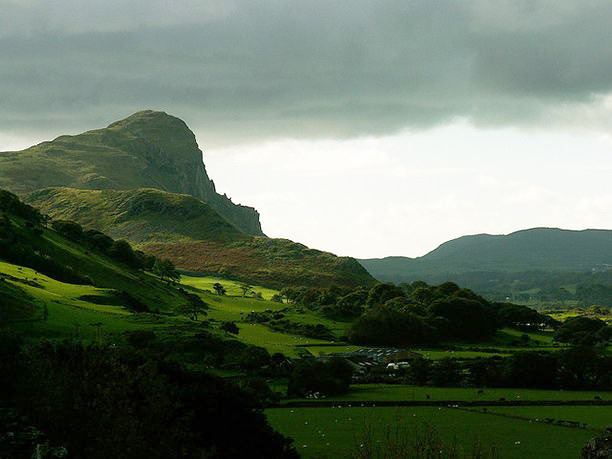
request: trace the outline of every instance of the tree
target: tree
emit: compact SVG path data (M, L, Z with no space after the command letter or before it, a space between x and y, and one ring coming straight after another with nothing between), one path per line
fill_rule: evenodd
M270 364L271 362L271 357L268 351L264 348L256 346L247 346L240 354L238 364L244 370L251 372L258 370Z
M289 440L272 430L261 411L256 409L260 404L234 384L201 371L184 368L179 364L130 347L86 347L73 343L41 343L35 346L13 345L1 336L5 333L0 330L0 383L7 383L0 392L0 401L17 409L20 414L45 427L45 434L50 444L65 446L71 457L102 459L117 457L125 459L189 457L241 458L245 457L294 459L298 457ZM24 451L17 454L1 455L5 457L24 457Z
M451 336L448 337L469 340L480 340L485 339L493 335L496 331L498 327L496 318L486 305L476 300L457 297L451 297L434 301L429 308L429 312L432 317L441 317L447 319L449 327L447 331Z
M378 305L381 305L394 298L401 297L405 296L404 290L401 288L392 284L382 283L376 285L369 290L368 296L366 300L366 305L370 307Z
M224 286L218 282L213 284L213 288L217 294L221 296L226 294L226 290Z
M575 344L595 344L601 335L597 333L606 327L606 324L603 320L585 317L573 317L566 320L559 328L555 334L554 339L557 341Z
M405 312L385 306L375 306L369 310L355 321L349 331L349 341L360 344L391 346L399 346L413 344L422 344L431 340L433 330L424 322L423 318L409 312Z
M139 260L138 259L130 244L124 240L118 240L114 241L108 253L111 257L128 265L134 268L140 268Z
M170 281L176 281L180 280L180 275L171 261L166 259L161 260L157 259L153 266L153 272L161 278L162 280L167 279Z
M242 284L240 284L240 289L242 292L242 296L245 297L250 293L254 293L253 288L251 285L244 283Z
M234 321L226 321L222 323L220 328L225 331L232 334L239 334L239 328Z
M434 363L431 369L431 374L432 384L435 386L453 386L458 384L461 379L461 370L456 360L451 358L444 358Z
M57 220L52 222L52 228L57 232L61 234L67 238L73 240L79 240L83 235L83 228L78 223L71 221L61 220Z
M184 305L180 308L180 312L187 316L190 320L197 321L200 313L207 315L206 310L208 309L208 305L198 296L193 294L187 294L188 299L188 303Z
M521 352L512 355L504 360L504 382L511 387L524 387L543 388L554 387L556 383L557 365L557 357L552 353Z

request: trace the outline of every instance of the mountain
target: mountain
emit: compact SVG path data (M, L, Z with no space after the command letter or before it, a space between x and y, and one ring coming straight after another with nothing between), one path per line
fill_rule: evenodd
M21 195L43 188L60 186L87 189L111 189L126 190L138 188L154 188L177 193L188 194L207 203L224 218L245 233L253 235L263 235L257 211L253 208L235 204L226 196L216 193L214 182L209 178L202 160L202 152L199 148L193 133L182 120L162 112L148 110L136 113L107 127L72 136L65 135L21 151L0 153L0 187Z
M27 196L27 202L55 219L76 221L85 227L100 230L115 238L125 238L147 253L171 260L180 268L194 272L220 275L254 283L276 287L293 286L325 286L338 285L351 286L372 284L374 280L354 258L338 257L332 254L312 249L286 239L277 239L247 234L234 227L207 204L189 195L171 193L154 189L118 190L89 190L65 188L50 188L33 192Z
M430 282L454 281L473 289L482 294L497 293L504 297L521 286L523 290L553 286L557 289L565 285L581 282L596 282L606 283L612 268L612 230L599 230L593 229L577 231L549 228L534 228L503 235L484 234L465 236L446 242L424 256L416 258L398 257L358 260L376 278L383 281L408 282L419 280Z

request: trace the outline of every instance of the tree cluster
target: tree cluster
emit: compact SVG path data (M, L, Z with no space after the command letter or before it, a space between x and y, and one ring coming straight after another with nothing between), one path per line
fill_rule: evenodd
M557 330L554 337L556 341L568 343L576 345L593 345L598 344L605 345L612 341L612 326L608 325L602 320L594 318L584 317L578 317L567 318Z
M114 457L129 458L238 458L249 457L272 458L298 458L289 440L272 430L253 398L236 386L222 379L201 372L189 371L177 364L145 356L141 352L118 348L85 347L72 343L57 344L43 343L27 348L4 334L0 339L0 373L4 389L0 394L3 403L9 403L47 434L51 444L64 446L71 457L103 458ZM141 343L149 341L150 337L141 336L136 340Z
M493 336L500 327L509 326L525 329L536 330L554 325L551 319L524 306L492 303L468 289L461 288L454 283L448 282L435 287L422 282L397 286L390 284L380 284L369 290L365 305L365 311L354 323L349 332L349 341L361 344L395 346L402 346L422 344L434 344L445 341L483 341Z

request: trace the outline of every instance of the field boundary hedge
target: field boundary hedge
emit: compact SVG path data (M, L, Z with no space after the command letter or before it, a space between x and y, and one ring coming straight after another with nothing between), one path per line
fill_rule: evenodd
M469 407L511 407L515 406L519 407L530 406L612 406L612 400L503 400L489 400L467 401L439 400L424 400L416 401L412 400L386 401L356 401L349 402L325 400L301 400L297 401L290 401L271 406L269 408L332 408L336 407L340 408L383 407L448 407L452 408Z

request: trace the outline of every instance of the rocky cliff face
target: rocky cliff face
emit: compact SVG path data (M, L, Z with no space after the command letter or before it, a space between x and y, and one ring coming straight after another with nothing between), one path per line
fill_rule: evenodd
M258 212L253 208L235 204L227 197L217 193L213 182L208 176L194 134L182 120L162 112L152 111L141 111L102 129L90 131L74 136L63 136L19 152L0 153L0 187L19 193L26 193L42 188L57 186L91 189L130 189L148 187L178 193L189 194L204 201L235 226L247 234L262 235Z

